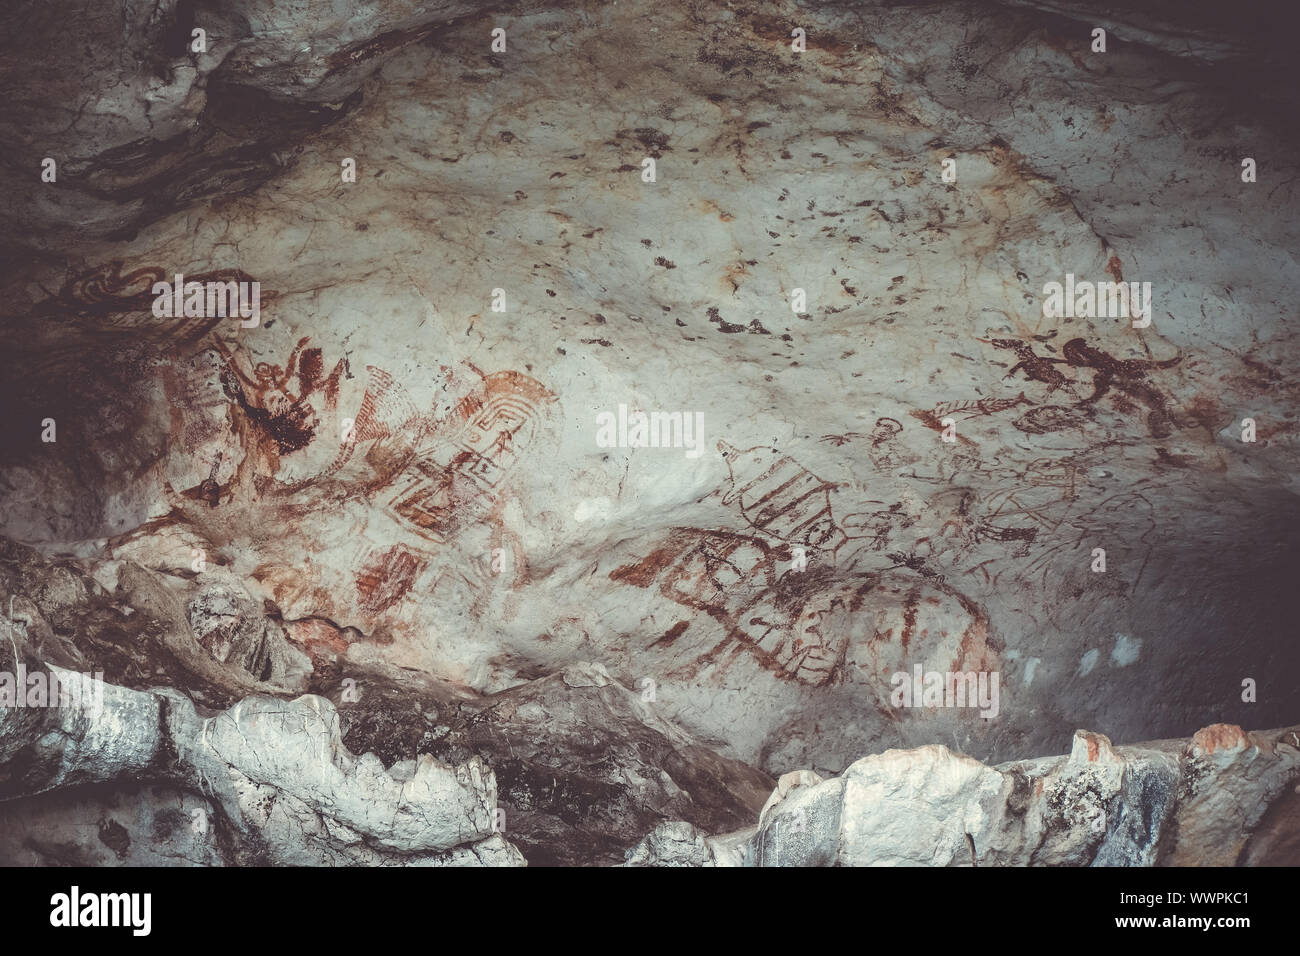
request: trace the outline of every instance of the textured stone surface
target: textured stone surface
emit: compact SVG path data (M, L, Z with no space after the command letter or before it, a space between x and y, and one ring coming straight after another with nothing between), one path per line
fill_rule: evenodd
M362 679L362 700L338 705L347 727L345 740L359 749L374 749L385 757L425 750L451 762L479 755L493 767L506 832L534 864L620 863L627 845L660 820L683 820L709 831L723 831L747 825L770 791L772 778L740 762L717 755L654 713L654 705L613 681L600 664L579 663L549 676L479 699L448 701L431 708L429 690L407 686L398 691L379 690L388 682L379 674Z
M6 189L2 209L17 227L0 245L57 249L78 241L120 237L175 208L253 189L290 165L296 137L327 124L355 103L359 84L398 49L431 36L450 20L479 7L473 3L376 0L293 0L160 0L150 3L55 0L49 3L8 5L0 14L0 77L7 89L23 89L33 95L11 99L0 116L0 131L16 148L7 155L6 182L25 185L46 156L56 159L65 188L55 191ZM193 29L204 30L201 50Z
M1285 825L1279 818L1294 813L1290 796L1300 776L1300 751L1284 742L1295 730L1243 733L1240 728L1218 725L1202 730L1189 741L1165 741L1115 748L1105 736L1079 730L1070 756L1029 760L989 767L938 745L863 757L835 779L820 781L812 774L787 774L763 811L757 830L713 839L684 823L664 823L627 854L629 865L696 866L1086 866L1225 866L1282 862L1292 843L1278 834L1294 830L1294 817ZM1277 830L1260 830L1254 855L1242 854L1244 837L1253 831L1272 803ZM735 848L725 858L710 849L721 841Z
M0 840L5 852L59 858L77 814L105 815L128 786L136 830L209 799L231 836L222 861L260 852L277 861L623 863L1187 864L1282 859L1292 852L1287 744L1205 729L1187 752L1126 743L1187 736L1207 725L1282 726L1295 722L1300 671L1290 593L1298 566L1297 435L1295 68L1282 33L1220 6L1052 2L480 4L457 0L222 0L23 3L0 11L0 133L11 146L0 161L0 340L8 363L0 388L0 596L12 618L0 659L106 673L108 724L0 710L0 776L14 812L45 821L44 850ZM260 283L260 322L154 316L152 286L175 277ZM1066 280L1151 282L1151 323L1044 314L1044 289ZM994 708L898 706L892 677L922 672L998 675ZM605 447L597 415L620 410L684 414L692 447ZM213 850L178 844L111 858L204 861ZM1093 26L1109 30L1107 53L1089 50ZM39 181L44 156L59 161L56 183ZM1259 162L1258 183L1240 180L1244 156ZM791 28L807 30L807 52L791 51Z
M38 835L7 847L16 861L67 846L65 817L96 801L115 808L111 789L50 811L23 796L138 780L191 785L199 805L213 799L230 824L213 821L213 833L223 833L223 862L256 852L277 863L384 862L399 850L414 861L457 859L519 862L519 848L487 833L503 830L539 864L618 863L627 844L659 820L683 818L714 831L742 826L761 806L773 782L761 772L709 750L655 714L642 696L615 683L600 664L582 663L485 698L409 671L379 669L332 681L333 701L312 695L289 701L266 694L301 689L253 679L244 656L215 653L210 634L257 635L257 644L293 660L308 657L281 635L303 629L250 612L238 586L220 572L197 574L162 602L120 583L154 578L128 561L116 570L116 581L132 599L130 615L111 605L94 578L10 544L5 552L12 587L28 587L38 597L15 606L32 608L20 652L60 652L65 674L107 668L102 714L66 709L0 709L0 798L18 801L17 817ZM138 828L157 829L157 814L175 816L174 803L129 796ZM150 691L161 676L210 703L234 700L233 706L207 717L173 690ZM95 638L66 649L55 633L38 643L47 614L74 636L94 630ZM149 847L129 859L144 863L158 853L193 862L213 849ZM0 651L0 661L9 672L13 649ZM29 656L28 670L41 670L40 657ZM155 673L144 666L151 661L168 663Z
M7 801L74 785L125 783L140 780L183 785L209 797L214 840L220 833L221 854L204 842L172 849L171 854L197 862L254 862L297 865L387 862L524 865L521 853L493 832L497 784L480 759L452 767L427 756L386 769L372 753L355 757L342 746L337 714L330 703L312 695L291 701L251 697L212 717L199 717L188 700L170 691L151 694L109 686L102 711L96 714L52 708L36 712L48 716L43 726L12 728L13 711L0 711L0 740L19 750L4 761L3 794ZM61 799L55 803L19 799L6 816L6 830L27 833L21 848L51 863L59 860L42 846L61 846L62 818L81 809ZM184 809L171 801L132 801L139 827L155 827L160 811ZM12 835L5 841L10 863L23 861ZM100 830L126 829L113 819L100 824Z

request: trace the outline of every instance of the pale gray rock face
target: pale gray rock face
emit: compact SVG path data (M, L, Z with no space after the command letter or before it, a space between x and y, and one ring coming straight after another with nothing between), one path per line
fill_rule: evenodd
M716 865L713 852L705 836L687 822L668 822L660 825L629 853L624 865L632 867L655 866L684 867L711 867Z
M198 716L189 700L172 691L149 693L108 686L95 712L52 707L35 712L47 718L40 727L13 727L13 710L0 711L0 739L18 752L6 755L2 793L10 810L5 824L29 835L20 843L12 836L3 841L9 862L22 862L30 852L41 862L58 862L65 819L86 809L62 798L54 803L23 798L51 790L144 780L190 788L208 798L188 814L186 843L168 848L168 855L203 864L250 862L291 865L338 864L525 865L523 855L494 831L497 782L480 758L452 767L427 756L386 770L373 753L354 757L342 744L337 713L329 701L311 695L291 700L251 697L211 717ZM128 798L140 828L157 828L161 813L174 819L186 801L145 799ZM126 861L131 832L110 816L99 824L101 839ZM147 847L129 860L144 863L158 855L157 847Z
M1296 730L1245 733L1236 727L1215 724L1185 741L1165 741L1115 748L1105 736L1079 730L1069 757L1035 759L989 767L938 745L873 755L853 763L840 777L820 782L815 775L786 774L762 813L757 830L723 837L735 850L726 857L709 851L716 841L684 823L663 824L628 853L628 865L697 866L1227 866L1285 860L1294 848L1274 830L1262 830L1249 855L1242 852L1246 841L1277 794L1290 793L1300 778L1300 751L1285 742Z
M1290 595L1300 562L1295 290L1300 287L1295 71L1280 35L1215 6L1018 0L1001 3L475 3L470 0L167 0L19 2L0 13L0 138L11 144L0 163L0 338L7 360L0 421L0 662L106 674L102 717L0 709L0 794L36 842L0 841L10 859L114 861L710 865L1141 865L1278 860L1292 853L1290 744L1215 731L1187 746L1135 744L1212 726L1283 727L1296 721L1300 667ZM155 283L258 283L257 320L156 314ZM1046 314L1050 283L1137 283L1139 314ZM168 820L207 806L219 841L167 843ZM637 415L667 423L665 448L636 441ZM75 817L94 814L112 843L69 836Z

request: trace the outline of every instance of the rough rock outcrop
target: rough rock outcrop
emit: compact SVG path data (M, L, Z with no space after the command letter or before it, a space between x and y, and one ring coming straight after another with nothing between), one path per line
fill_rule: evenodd
M938 745L863 757L830 781L804 771L782 776L755 829L712 838L681 822L663 824L627 853L627 865L737 866L1226 866L1261 863L1268 855L1244 851L1271 806L1286 813L1300 772L1296 729L1248 733L1235 726L1213 725L1188 740L1113 747L1105 736L1079 730L1070 756L1021 761L990 767ZM1277 843L1275 834L1260 842Z
M150 693L107 685L100 708L0 709L0 799L5 800L8 862L21 862L29 850L38 862L69 862L42 850L43 844L61 846L59 819L68 813L65 795L50 808L43 799L19 799L56 791L106 793L103 784L126 783L136 790L140 781L169 786L171 800L144 800L151 826L163 810L185 813L186 799L173 793L178 785L206 799L189 799L188 825L202 836L210 827L219 852L190 839L170 853L199 862L294 864L463 864L524 865L523 855L494 832L496 780L480 759L452 767L427 756L385 768L374 754L354 756L343 746L337 713L329 701L310 695L290 701L251 697L211 717L200 716L188 699L168 689ZM100 814L100 830L121 832L124 847L131 834L109 814Z
M77 707L0 709L0 797L15 828L0 849L9 861L95 860L94 854L72 852L66 833L73 815L91 812L131 843L138 830L166 832L162 838L134 842L136 855L118 854L121 861L368 863L522 862L521 849L537 864L618 863L628 842L660 820L682 818L712 830L737 827L755 812L771 788L771 778L737 761L719 756L655 714L652 696L618 686L600 664L581 664L485 698L415 673L379 668L344 679L322 667L313 687L329 696L288 697L300 681L277 682L279 663L327 653L307 640L297 649L304 630L251 606L235 580L219 571L186 579L147 573L129 560L98 572L130 602L114 601L90 573L46 561L29 549L5 543L0 598L23 610L8 649L0 647L0 667L10 674L15 653L31 673L52 671L91 686L81 674L104 673L102 712ZM212 715L200 714L188 698L169 688L153 689L159 676L234 704ZM203 840L191 840L167 822L198 809L204 814ZM165 659L172 665L165 674L144 665ZM117 820L123 808L135 822Z

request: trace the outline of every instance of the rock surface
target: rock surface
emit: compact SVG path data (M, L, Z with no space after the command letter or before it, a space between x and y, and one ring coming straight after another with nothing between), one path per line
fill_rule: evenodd
M328 700L309 695L289 701L254 696L212 716L200 716L190 701L172 690L134 691L109 684L98 708L0 709L0 797L6 804L4 851L8 861L66 862L68 839L60 838L69 816L81 817L110 784L148 782L165 786L143 799L127 798L140 826L158 830L164 817L173 821L164 840L176 833L178 814L186 817L190 833L205 835L211 825L216 846L189 837L180 847L169 843L167 855L198 863L315 865L332 864L524 865L523 855L494 831L497 781L479 758L452 767L426 755L385 768L373 753L355 757L343 746L337 713ZM131 835L118 820L100 815L99 830L121 836L109 845L126 861ZM151 862L158 849L147 847L128 859L134 863ZM178 786L207 799L187 801ZM59 790L55 802L30 798Z
M1242 851L1271 804L1276 818L1292 813L1300 764L1294 729L1248 733L1235 726L1217 725L1199 731L1192 739L1115 747L1102 735L1079 730L1070 756L1021 761L990 767L937 745L873 755L855 762L838 777L823 781L812 774L786 774L760 817L757 829L711 838L682 821L662 824L627 853L627 865L691 866L1228 866L1279 861L1290 848L1277 846L1277 834L1260 832L1268 851Z
M47 562L27 548L6 544L0 599L30 609L0 663L11 674L15 650L30 673L104 674L106 682L98 713L86 707L0 708L0 801L10 801L11 838L0 842L0 856L12 860L97 859L73 853L65 829L82 825L69 817L90 812L125 828L108 810L126 804L138 829L179 833L165 822L198 809L212 816L213 844L142 846L131 862L390 863L501 862L551 864L621 863L625 845L658 820L683 818L710 829L738 827L760 808L773 783L764 773L707 749L655 714L644 696L617 685L600 664L584 663L490 696L478 696L419 674L379 668L328 681L325 667L315 687L331 696L286 697L300 687L253 680L242 656L212 654L212 622L235 634L299 633L297 627L247 612L236 586L219 575L199 574L164 601L150 599L154 578L128 561L115 570L120 600L113 602L89 574ZM171 688L154 688L162 677L209 703L235 702L222 711L199 713L191 701ZM96 632L96 641L62 642L58 634ZM280 636L282 657L308 656ZM152 673L141 662L170 663ZM42 797L58 792L54 809ZM144 582L143 596L127 582Z
M34 836L0 835L0 855L29 862L621 863L640 863L1193 864L1294 858L1289 745L1223 728L1294 723L1300 675L1291 593L1300 563L1298 441L1296 65L1283 32L1235 7L1146 1L1095 8L1075 1L478 4L469 0L17 1L0 12L1 134L0 345L8 362L0 387L0 663L106 675L104 716L0 708L0 801ZM256 317L158 316L155 283L258 283ZM1147 316L1047 314L1050 283L1150 282ZM972 679L964 697L930 702L922 675ZM659 448L634 440L639 413L676 427ZM210 814L212 842L180 835L182 815ZM1191 737L1190 746L1127 742Z

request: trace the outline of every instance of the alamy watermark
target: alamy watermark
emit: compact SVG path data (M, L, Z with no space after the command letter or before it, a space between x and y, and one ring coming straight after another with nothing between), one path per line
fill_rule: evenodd
M74 884L68 893L59 893L51 896L50 926L64 928L89 927L130 927L136 937L149 936L151 931L151 893L81 893L80 888Z
M646 412L638 410L629 412L627 404L619 404L617 414L605 410L596 415L596 442L600 448L684 448L688 459L697 459L704 451L703 412Z
M18 663L15 672L0 671L0 708L37 708L56 707L81 710L96 716L102 713L105 685L103 672L81 673L59 669L29 672L23 663Z
M895 686L890 699L894 707L980 707L980 717L991 719L998 715L1000 706L1000 672L958 672L924 671L922 664L916 664L911 675L902 671L892 674L891 682Z
M183 274L176 274L172 283L162 281L155 283L151 290L154 295L153 314L158 318L238 317L242 328L253 328L260 324L260 281L229 281L185 282Z
M1049 282L1044 285L1043 293L1046 298L1043 308L1044 316L1051 318L1071 317L1088 318L1133 318L1133 328L1147 328L1151 321L1151 283L1116 281L1094 283L1089 281L1076 282L1073 274L1067 274L1065 283Z

